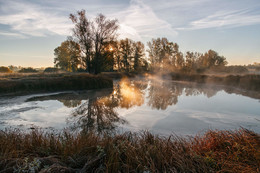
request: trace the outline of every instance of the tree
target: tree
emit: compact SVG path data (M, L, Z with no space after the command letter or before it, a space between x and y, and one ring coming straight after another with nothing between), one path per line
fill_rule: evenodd
M107 43L115 40L116 36L116 31L118 30L119 24L118 26L118 22L115 18L115 20L106 19L106 18L103 14L99 14L96 18L94 23L92 23L93 38L94 44L94 68L95 74L97 74L101 72L101 67L100 69L99 63L101 63L104 56L101 55L102 50Z
M80 45L77 43L71 40L68 40L61 43L61 46L57 47L54 51L55 58L54 59L55 66L67 71L76 71L81 63L81 52Z
M210 50L204 54L200 56L199 61L200 66L203 68L205 68L218 67L227 65L227 62L225 57L221 56L219 56L217 52L212 50Z
M12 73L12 69L11 71L8 67L1 66L0 69L0 73Z
M152 69L155 70L158 68L161 69L170 69L181 68L183 65L184 61L183 56L181 52L179 52L179 47L177 43L169 42L167 38L159 38L155 39L152 39L152 41L147 43L149 48L148 51L149 55L149 59L151 63Z
M93 52L92 51L93 47L91 21L90 21L86 18L85 11L86 10L77 11L78 17L76 15L70 14L70 18L75 25L74 26L73 31L73 35L76 40L80 45L81 49L85 55L85 56L83 59L84 65L87 71L90 72L91 72L92 69L91 64Z
M112 49L113 54L114 62L115 69L117 69L117 71L121 71L122 65L122 60L120 48L120 41L113 41L115 42L111 42L112 47L109 49Z
M120 40L120 53L122 57L122 62L124 67L127 72L129 72L131 67L131 60L133 56L133 52L134 48L133 49L134 42L131 40L127 38L126 39Z
M85 10L81 10L83 11L78 11L78 18L76 15L70 14L70 18L75 25L74 30L73 28L74 36L78 42L81 46L84 51L85 55L86 68L87 68L89 72L94 72L95 74L99 73L103 70L102 69L100 65L106 57L102 54L107 43L115 40L116 36L116 32L119 26L117 20L113 20L107 19L106 18L103 14L99 14L94 20L95 21L91 21L87 19L85 14Z
M134 45L134 70L136 71L140 70L140 66L142 61L141 59L144 55L144 44L139 41L137 42L135 42Z
M198 62L199 58L201 55L200 53L196 52L192 52L188 51L187 53L186 51L185 62L185 69L190 72L196 70L198 67Z

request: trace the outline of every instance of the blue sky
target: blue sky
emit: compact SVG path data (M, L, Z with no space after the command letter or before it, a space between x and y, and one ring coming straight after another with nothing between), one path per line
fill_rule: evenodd
M94 18L98 13L102 13L109 18L118 18L120 25L120 38L128 37L137 41L142 41L146 44L151 38L166 37L171 41L179 44L181 51L196 51L204 53L211 48L226 57L230 65L237 64L250 64L254 62L260 62L260 0L150 0L115 0L111 1L105 0L46 0L42 1L38 0L0 0L0 66L15 65L38 67L42 67L53 66L54 49L71 34L72 23L69 19L69 13L76 13L77 10L85 9L89 18Z

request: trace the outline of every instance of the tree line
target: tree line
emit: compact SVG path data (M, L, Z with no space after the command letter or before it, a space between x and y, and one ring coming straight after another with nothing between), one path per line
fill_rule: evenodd
M179 44L171 42L166 38L161 38L153 39L147 43L147 50L145 49L145 45L139 41L134 41L128 38L117 40L119 25L116 19L112 20L108 19L102 14L97 15L93 20L87 19L85 10L77 11L77 14L70 14L70 18L74 26L72 35L58 47L54 51L55 56L54 61L55 66L64 70L73 72L78 71L85 71L96 74L105 71L133 72L154 71L166 71L199 72L206 69L222 67L228 64L225 57L219 55L216 51L210 50L205 53L191 52L189 51L184 54L179 49ZM146 58L146 51L148 56Z

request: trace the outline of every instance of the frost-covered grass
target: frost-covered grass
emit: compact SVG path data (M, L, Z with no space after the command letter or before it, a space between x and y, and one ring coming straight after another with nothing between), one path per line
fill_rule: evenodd
M109 134L97 135L94 133L80 134L76 135L65 131L57 136L50 133L45 133L35 130L29 133L25 133L18 131L0 131L0 170L4 170L9 171L34 169L35 172L39 171L52 172L80 172L158 172L259 172L260 156L260 135L251 131L245 129L241 129L237 131L209 131L202 135L189 138L189 139L174 135L167 137L163 137L152 134L148 132L138 133L131 133L108 135Z

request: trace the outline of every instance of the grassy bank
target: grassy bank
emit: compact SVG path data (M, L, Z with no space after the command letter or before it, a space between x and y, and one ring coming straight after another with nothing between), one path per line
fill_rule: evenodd
M183 74L173 73L175 74L171 74L172 79L175 80L189 81L193 82L204 83L218 84L223 85L237 87L243 89L255 91L260 91L260 75L254 75L256 74L248 75L234 75L218 76L212 75L192 74Z
M205 135L194 137L189 139L176 136L164 137L160 137L146 132L137 134L129 133L111 136L109 135L98 136L93 133L82 135L72 135L66 132L57 136L47 133L42 133L35 131L25 134L18 131L0 131L0 169L3 172L21 171L32 170L44 172L143 172L259 172L260 156L260 135L248 130L242 129L238 131L208 131Z
M113 87L113 80L102 76L97 76L88 74L80 73L65 73L63 74L26 74L28 75L14 74L1 77L0 82L0 93L23 92L38 92L53 91L72 90L93 89L108 88Z

